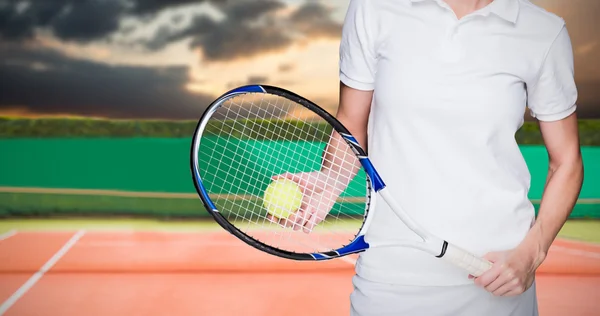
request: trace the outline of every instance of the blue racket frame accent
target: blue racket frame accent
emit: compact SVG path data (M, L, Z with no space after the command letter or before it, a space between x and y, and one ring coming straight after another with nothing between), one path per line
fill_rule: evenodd
M344 133L339 133L348 143L352 148L355 153L358 157L373 185L373 189L377 192L384 188L386 186L382 179L377 172L370 160L366 155L361 155L364 151L354 136Z
M264 93L266 92L264 88L262 86L258 85L247 85L249 86L245 86L234 89L225 94L227 94L227 95L231 94L242 93Z
M368 158L364 157L359 159L365 170L365 171L371 180L372 182L374 191L377 192L381 190L386 186L382 179L377 172L374 167L370 160Z
M364 235L361 235L356 238L353 242L344 247L336 251L338 252L341 256L353 253L360 252L368 248L369 248L369 244L364 240Z
M335 256L343 256L354 253L361 252L370 247L368 243L364 239L364 235L362 235L357 237L354 241L346 246L335 251ZM320 253L313 253L311 254L317 261L331 259L332 256L326 254Z
M203 184L200 176L196 169L195 174L195 175L200 193L204 199L204 200L210 209L215 212L219 212L216 206L211 199L206 189Z

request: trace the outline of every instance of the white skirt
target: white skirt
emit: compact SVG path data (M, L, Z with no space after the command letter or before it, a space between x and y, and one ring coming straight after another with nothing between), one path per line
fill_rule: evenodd
M535 283L526 292L519 296L505 297L498 297L473 284L454 286L406 286L390 284L375 283L355 275L353 279L354 290L350 297L351 305L351 316L414 316L538 316L538 310Z

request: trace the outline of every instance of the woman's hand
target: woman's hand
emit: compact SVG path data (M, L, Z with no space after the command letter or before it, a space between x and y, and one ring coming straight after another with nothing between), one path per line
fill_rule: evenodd
M320 171L292 174L288 173L275 176L273 180L284 178L294 181L298 184L303 194L302 203L300 208L286 218L276 218L272 215L268 215L268 219L285 227L290 227L297 231L301 229L306 233L310 233L315 226L325 219L335 203L338 196L333 185L326 183L329 177Z
M483 257L493 263L492 268L479 277L475 278L475 284L484 288L488 291L497 296L514 296L522 294L530 288L534 282L535 274L537 269L545 259L545 254L539 252L535 247L525 244L523 244L513 250L500 252L490 252Z

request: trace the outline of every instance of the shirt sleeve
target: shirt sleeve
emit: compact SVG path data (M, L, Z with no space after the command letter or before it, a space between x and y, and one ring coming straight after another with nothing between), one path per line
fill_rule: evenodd
M541 121L556 121L567 117L576 111L576 103L578 94L574 78L574 66L572 46L568 32L564 24L562 29L553 42L542 65L538 75L536 79L528 90L528 105L531 115Z
M351 0L348 9L343 26L340 47L340 80L348 86L356 89L368 91L374 89L375 76L377 59L375 51L375 43L376 25L374 22L370 0Z

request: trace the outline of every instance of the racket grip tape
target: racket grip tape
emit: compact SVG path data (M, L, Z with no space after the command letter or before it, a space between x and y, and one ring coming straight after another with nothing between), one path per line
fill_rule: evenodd
M478 277L492 267L492 263L482 258L476 256L458 247L448 243L447 248L444 254L441 258L457 266L462 268L467 271L471 275Z

